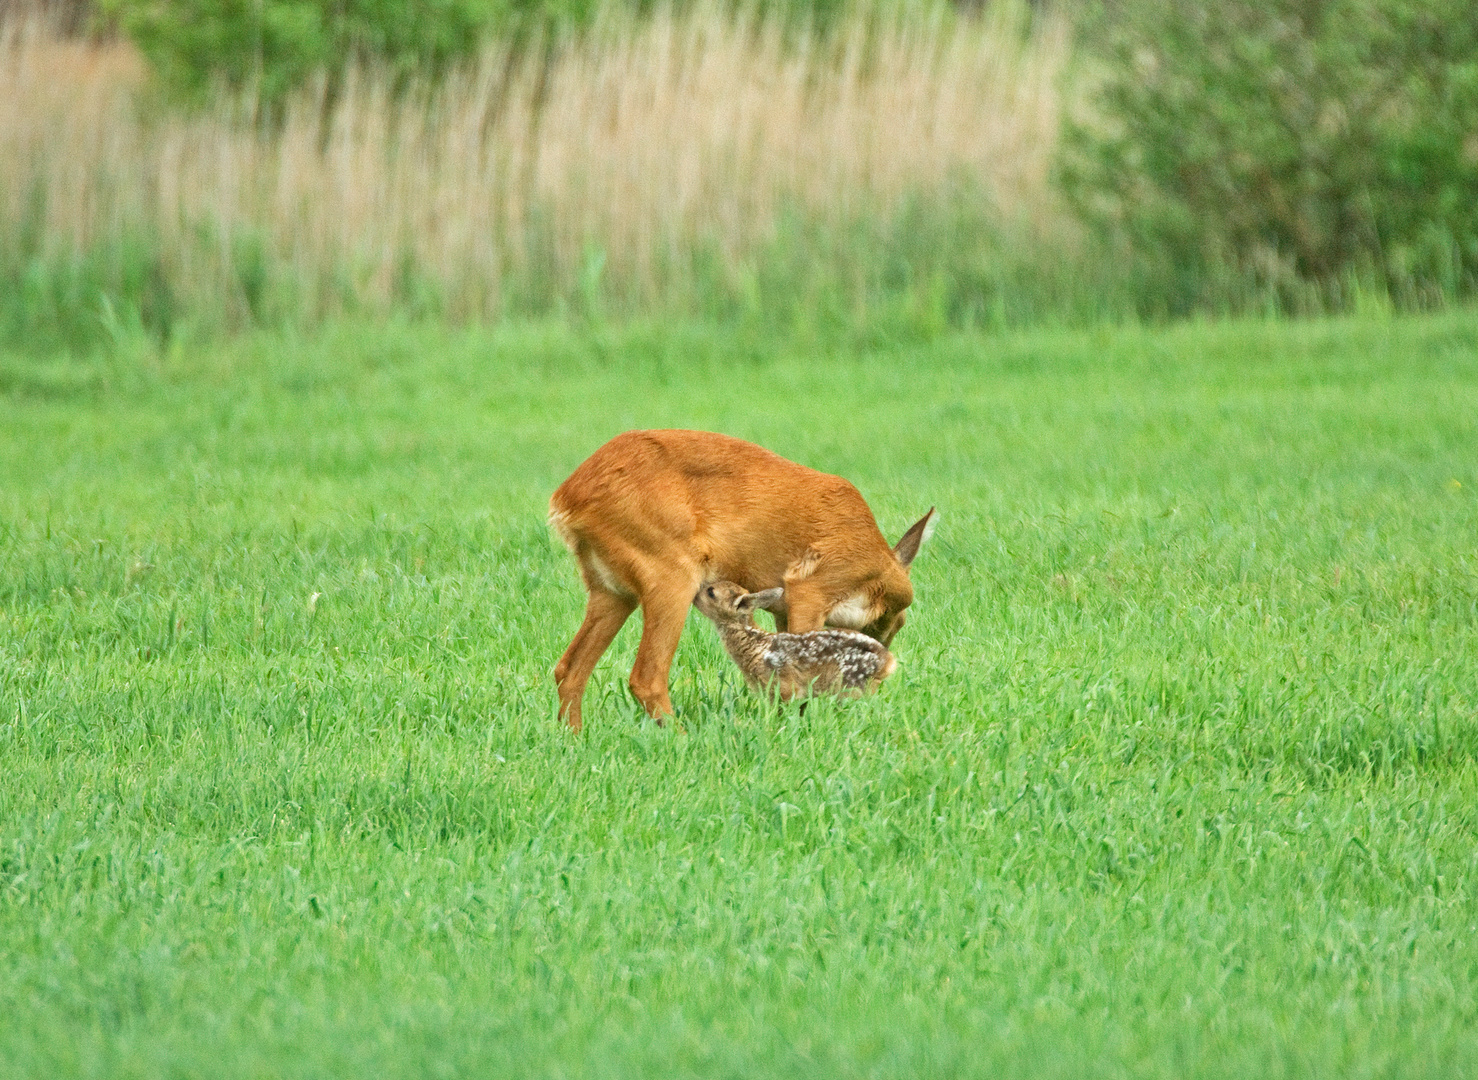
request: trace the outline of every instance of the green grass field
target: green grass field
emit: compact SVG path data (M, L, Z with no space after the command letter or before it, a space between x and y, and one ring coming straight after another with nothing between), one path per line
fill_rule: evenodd
M1066 1077L1478 1076L1478 314L1442 317L971 337L865 353L770 346L693 328L576 331L543 325L459 334L427 327L336 328L305 341L271 337L93 361L0 356L0 1072L9 1077L613 1076ZM591 681L581 738L556 721L550 672L583 610L574 565L543 525L548 493L610 434L642 426L695 426L744 436L857 483L891 538L936 503L943 521L913 569L918 598L895 645L902 667L875 700L776 710L748 695L706 622L693 615L672 678L681 732L643 720L624 686L640 624L633 618Z

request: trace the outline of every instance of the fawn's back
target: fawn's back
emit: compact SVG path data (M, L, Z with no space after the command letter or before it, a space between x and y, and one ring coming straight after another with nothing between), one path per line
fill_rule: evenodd
M781 588L751 594L734 582L718 582L703 586L693 600L702 613L713 621L726 648L751 686L785 700L825 693L853 696L871 692L896 669L896 659L881 642L855 631L831 628L802 633L767 632L753 625L753 611L779 602Z

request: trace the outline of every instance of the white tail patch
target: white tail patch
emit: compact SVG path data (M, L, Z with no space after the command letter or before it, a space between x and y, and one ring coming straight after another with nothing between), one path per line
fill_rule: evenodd
M562 510L557 508L551 503L548 515L548 523L550 527L573 554L577 551L576 539L570 527L567 514Z

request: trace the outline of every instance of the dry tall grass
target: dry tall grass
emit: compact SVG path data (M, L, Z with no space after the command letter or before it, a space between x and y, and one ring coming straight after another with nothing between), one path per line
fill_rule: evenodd
M575 295L599 273L601 289L634 303L659 302L691 290L695 251L739 286L770 245L786 212L842 228L860 216L892 214L904 199L947 199L966 189L984 195L1004 219L1033 221L1050 213L1045 193L1059 117L1058 83L1068 46L1059 25L1025 35L1011 18L917 17L880 25L859 19L828 40L785 40L778 28L709 12L603 24L542 63L519 60L497 46L440 86L396 97L376 71L356 70L330 105L320 91L300 94L279 124L259 125L239 100L203 116L141 106L145 68L128 45L64 41L31 23L0 27L0 243L32 224L32 246L42 258L66 257L127 236L147 238L180 301L221 306L238 316L257 303L261 266L291 285L299 303L320 311L345 303L383 310L396 304L411 278L430 284L449 315L495 317L519 282L540 281L548 293Z

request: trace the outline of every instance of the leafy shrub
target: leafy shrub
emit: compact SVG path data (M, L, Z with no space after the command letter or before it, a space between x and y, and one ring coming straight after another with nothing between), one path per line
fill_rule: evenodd
M1410 304L1473 292L1478 268L1478 4L1457 0L1121 0L1084 29L1094 77L1093 115L1069 128L1062 179L1077 210L1131 251L1150 304L1169 313L1272 294L1285 306L1339 301L1352 284L1373 285Z
M264 102L274 103L316 71L339 73L352 61L374 58L401 76L420 71L434 71L473 51L486 35L520 25L584 20L594 0L103 0L103 7L142 49L167 88L183 97L201 99L218 84L234 89L253 85Z
M99 0L105 18L121 27L140 47L167 89L185 100L204 100L215 88L253 88L261 101L271 106L319 71L334 79L351 62L371 60L387 66L402 82L411 75L434 75L450 63L470 55L491 35L523 40L542 35L547 40L591 22L603 5L647 13L657 0ZM734 5L820 25L832 23L847 6L848 0L740 0Z

